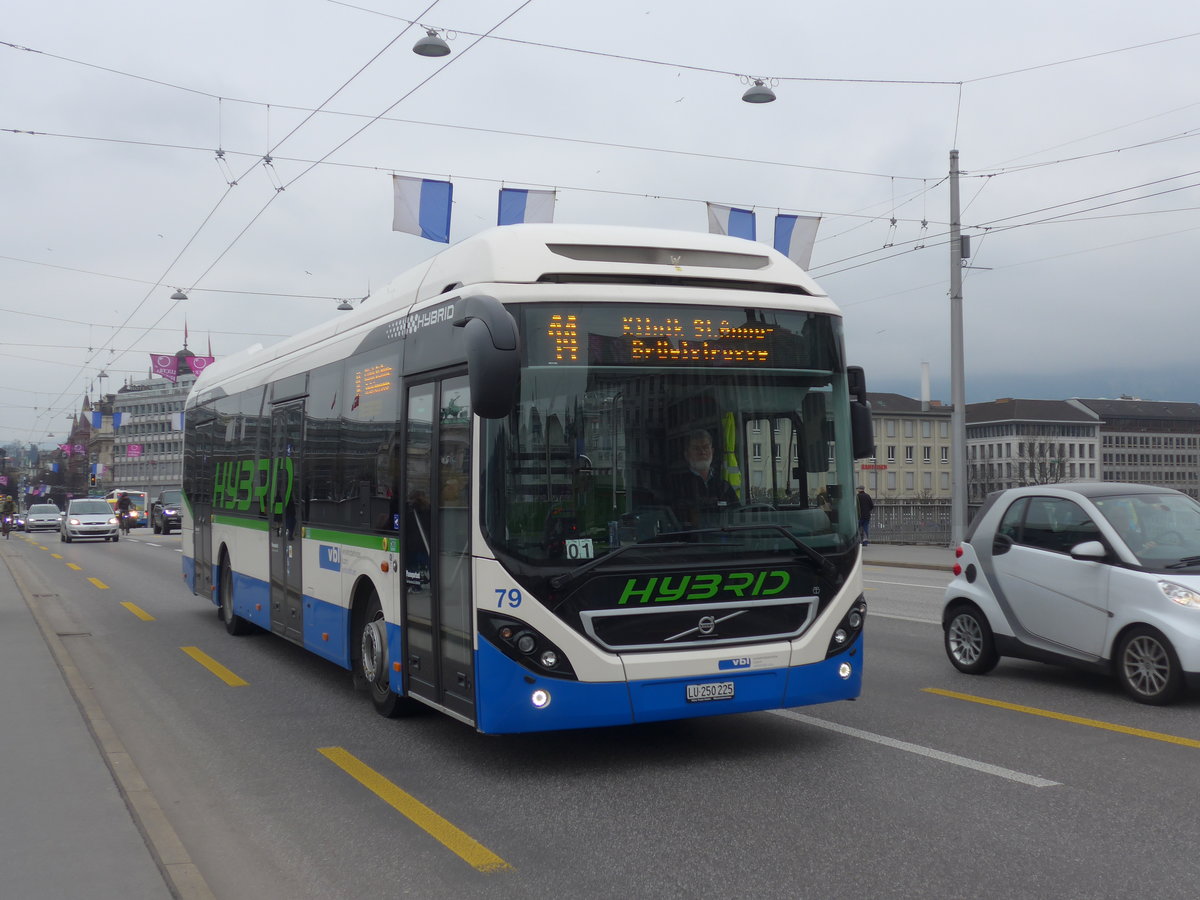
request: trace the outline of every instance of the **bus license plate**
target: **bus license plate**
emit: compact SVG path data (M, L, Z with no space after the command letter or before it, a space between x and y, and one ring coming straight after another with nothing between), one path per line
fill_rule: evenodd
M710 683L690 684L686 685L686 698L688 702L700 702L733 699L735 692L735 686L733 682L719 682L717 683Z

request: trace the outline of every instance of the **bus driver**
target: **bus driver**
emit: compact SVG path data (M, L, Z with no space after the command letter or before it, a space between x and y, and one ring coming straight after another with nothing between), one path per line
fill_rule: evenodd
M713 462L713 444L711 436L706 429L696 429L689 433L684 453L688 469L677 477L674 487L674 505L676 513L682 523L692 526L701 525L701 515L735 506L739 501L736 493L730 484L718 474Z

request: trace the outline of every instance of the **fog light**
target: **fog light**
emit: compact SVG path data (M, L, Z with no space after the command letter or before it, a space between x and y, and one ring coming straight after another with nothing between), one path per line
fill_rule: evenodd
M853 672L850 664L845 661L838 666L838 674L844 680L849 678Z
M516 646L519 651L526 654L532 653L536 647L536 642L533 636L527 633L519 635L516 641Z
M833 639L837 644L841 644L845 642L847 638L847 633L843 628L838 628L833 635Z
M548 650L541 653L540 661L543 667L548 668L555 668L558 663L558 658L556 653L552 650Z
M531 701L534 707L538 709L543 709L549 705L551 701L551 696L549 692L543 689L538 689L533 692L531 696Z

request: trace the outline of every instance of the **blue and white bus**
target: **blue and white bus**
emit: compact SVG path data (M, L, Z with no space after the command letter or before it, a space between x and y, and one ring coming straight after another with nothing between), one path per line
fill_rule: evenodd
M589 727L789 707L857 697L861 688L865 607L852 464L873 450L863 371L845 364L840 311L805 272L769 247L739 238L638 228L519 224L492 229L442 251L348 314L266 349L257 346L208 367L186 401L184 575L194 593L210 597L229 633L268 630L350 670L384 716L432 706L488 734Z

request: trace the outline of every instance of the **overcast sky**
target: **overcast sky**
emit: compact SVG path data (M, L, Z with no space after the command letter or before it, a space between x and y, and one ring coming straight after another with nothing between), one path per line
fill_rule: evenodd
M1195 3L1010 0L1002 4L859 2L828 4L775 0L736 5L705 0L462 0L342 3L331 0L10 2L0 27L0 197L0 443L59 441L84 399L148 374L150 353L172 353L183 346L218 358L338 316L335 298L361 297L445 246L391 230L393 173L450 178L456 194L450 238L455 242L494 224L500 186L556 188L558 221L707 229L704 200L756 208L760 239L768 240L777 210L823 216L810 270L845 312L848 358L866 368L869 388L920 396L921 363L931 366L934 399L949 400L949 150L961 151L963 224L974 245L964 288L967 399L1134 395L1149 399L1200 401L1195 274L1200 221L1200 16ZM445 30L453 53L441 60L417 57L410 48L424 32L406 20ZM764 77L779 96L774 104L743 104L743 76Z

